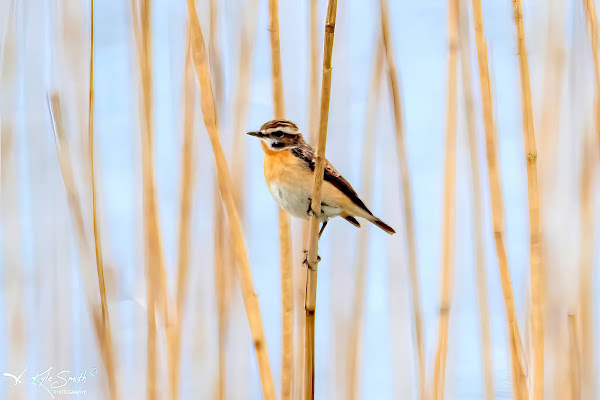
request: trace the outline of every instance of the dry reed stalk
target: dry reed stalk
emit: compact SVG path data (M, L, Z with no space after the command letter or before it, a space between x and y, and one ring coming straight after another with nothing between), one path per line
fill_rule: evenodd
M482 190L481 183L481 176L478 159L478 153L477 132L475 116L475 104L471 76L471 60L468 15L468 9L466 1L461 1L459 14L460 46L461 67L467 126L467 135L471 166L473 213L473 227L475 264L479 315L481 335L482 359L485 395L486 400L493 400L495 396L493 378L493 364L492 357L488 299L483 226L483 209L481 197Z
M112 359L107 350L113 346L105 344L106 337L101 312L96 308L97 300L95 296L95 282L87 267L94 256L90 247L87 237L81 204L81 197L77 189L73 172L70 147L65 131L63 123L59 95L55 91L49 96L48 103L56 143L57 155L71 213L77 234L77 244L84 292L86 299L86 304L94 326L94 331L100 347L100 354L108 374L107 379L115 383L109 383L109 391L114 384L116 394L116 380L114 376L115 369L111 367Z
M412 201L412 194L408 161L404 133L400 87L395 64L395 59L389 20L387 0L380 0L383 38L385 46L390 85L393 101L398 167L401 178L402 191L404 208L404 218L406 222L406 231L408 250L410 283L413 309L413 315L415 322L415 336L417 348L419 387L419 398L423 399L425 395L425 362L422 315L420 297L417 250Z
M572 400L576 400L581 398L580 379L581 379L580 366L580 357L578 335L577 336L576 318L575 314L569 312L568 316L569 334L570 339L569 354L570 385L571 391L571 396Z
M225 221L222 204L220 201L217 182L215 180L214 187L214 221L213 225L214 239L214 273L218 318L218 363L217 386L217 394L216 398L222 400L226 399L226 357L226 340L227 336L226 332L227 300L227 275L226 260Z
M223 72L220 51L220 47L218 31L218 0L209 0L209 38L208 43L209 61L210 69L213 80L213 87L215 99L215 104L218 118L223 104Z
M145 145L144 141L145 135L142 133L142 171L144 171L145 160L149 162L148 168L148 210L152 210L150 215L152 224L150 235L156 246L153 250L154 254L153 259L157 269L156 274L156 303L162 317L164 325L168 324L168 302L166 278L166 271L164 265L164 258L161 239L158 212L158 206L156 198L156 185L154 175L153 139L154 135L154 128L152 122L152 110L153 98L151 85L152 79L151 56L151 36L149 0L142 0L141 16L137 16L139 12L136 0L132 0L132 25L139 63L142 90L139 94L139 100L142 105L142 113L140 113L140 123L141 131L148 132L148 138L151 142L148 148L151 152L152 157L145 158L143 149Z
M308 125L310 132L309 136L311 144L316 145L318 138L318 122L319 86L319 66L318 57L319 53L318 40L318 0L310 0L310 18L309 22L310 30L310 35L309 39L310 43L309 72L309 101L308 105L309 115L309 123Z
M205 124L213 150L218 176L219 188L228 216L230 240L233 248L236 262L239 268L239 274L244 302L258 362L258 368L265 400L275 399L275 394L259 307L256 295L253 288L251 272L247 257L238 213L235 205L229 172L219 138L218 129L216 122L212 90L205 44L198 18L195 4L193 0L187 0L187 4L192 41L192 56L200 84L203 116Z
M288 213L279 207L279 212L278 216L279 224L280 259L281 281L282 315L282 361L281 372L282 390L281 395L283 400L287 400L291 398L293 374L293 327L294 323L293 312L293 287L290 220ZM278 11L278 0L269 0L269 11L272 77L274 116L278 119L285 119L285 110L280 45ZM260 143L265 146L264 142Z
M140 101L142 105L142 112L140 117L142 153L142 178L144 218L146 273L147 308L147 400L155 400L157 396L157 340L155 307L159 307L165 326L168 322L166 287L166 274L164 270L164 265L156 196L156 190L154 174L154 151L153 147L154 133L152 118L153 112L151 36L150 17L150 1L142 0L139 24L137 20L138 16L137 2L132 0L133 29L137 32L135 36L139 59L141 82Z
M5 307L6 338L10 344L7 348L5 360L7 366L23 366L26 362L26 340L25 297L24 293L25 283L21 252L21 235L22 231L20 217L19 174L18 155L14 131L16 123L16 116L14 111L6 107L0 112L0 217L2 221L3 257L4 265L3 272L4 290L3 294ZM8 9L5 30L0 37L0 90L2 97L16 104L17 96L17 47L15 33L16 28L14 10L14 2L10 2ZM25 394L21 391L11 391L11 395L17 400L23 399ZM10 388L7 387L6 398Z
M579 293L579 306L578 311L581 329L581 348L586 350L581 354L582 389L582 398L596 398L596 364L595 359L596 349L594 307L594 255L595 251L594 240L595 222L594 201L594 186L596 171L595 156L593 147L590 143L583 148L581 173L580 212L580 247L579 256L580 272L578 289Z
M190 246L192 214L195 168L193 145L195 96L195 90L191 57L191 40L188 33L188 44L185 58L183 88L183 138L181 152L180 199L179 229L178 236L177 286L175 315L171 315L174 321L169 327L171 332L168 343L170 348L169 367L171 387L171 399L179 399L179 379L181 344L181 334L184 305L187 294L190 258Z
M507 325L509 333L512 365L513 389L515 397L519 400L527 400L527 389L523 370L524 366L519 361L516 350L522 347L515 313L513 293L505 248L503 240L503 210L499 171L497 159L497 134L494 121L487 48L483 28L483 24L480 0L472 0L474 24L479 70L479 76L482 101L482 108L486 141L486 154L487 158L490 193L490 198L495 245L507 318Z
M319 33L318 14L318 0L310 0L309 7L309 36L310 50L308 64L309 78L309 89L307 111L308 109L308 118L307 125L309 132L309 141L311 145L316 146L318 139L319 86L319 45L318 37ZM294 398L300 399L302 397L303 383L303 369L304 325L304 309L301 307L297 307L296 334L296 360L295 365L294 388L295 389ZM296 282L296 298L297 304L301 304L304 299L306 282L306 276L301 269L297 269ZM304 221L302 225L303 250L308 247L309 226L309 221Z
M332 57L336 18L337 0L329 0L327 9L324 39L324 49L320 112L318 145L316 149L316 156L313 185L311 199L311 209L314 213L310 219L305 304L305 342L304 365L304 399L314 399L314 343L315 312L316 306L318 247L319 216L321 211L321 188L324 177L324 170L326 161L325 157L331 86Z
M588 27L594 64L595 84L595 119L597 138L600 145L600 59L598 53L598 26L594 0L583 0L585 8L586 16Z
M0 175L1 214L3 223L4 296L5 309L8 345L6 356L6 366L23 366L26 362L26 333L24 282L22 258L20 254L21 244L20 236L21 232L21 227L19 207L19 170L17 161L16 138L13 132L14 126L14 118L7 113L2 113L0 117ZM11 396L19 400L24 398L22 392L11 391ZM14 96L15 92L12 88L2 92Z
M513 0L515 25L517 29L518 49L521 81L522 107L525 150L527 162L528 190L530 237L531 298L532 304L531 317L534 351L533 400L542 400L544 396L544 295L545 276L542 263L542 247L541 243L542 235L540 220L539 194L537 178L537 154L533 121L529 73L528 58L526 49L523 19L522 0Z
M349 399L357 399L359 395L358 361L361 347L361 329L364 317L364 311L369 229L365 227L359 230L355 277L354 281L356 286L353 305L353 314L348 353L348 367ZM375 54L370 85L367 97L367 106L365 124L365 138L363 148L361 179L361 188L365 203L370 203L372 188L371 182L373 171L374 148L378 113L377 114L381 90L381 80L384 56L380 35L379 32L376 36Z
M449 0L448 17L448 30L449 50L448 57L446 135L445 174L443 232L441 284L440 315L437 352L434 369L433 392L435 400L443 400L445 392L445 375L452 285L454 266L456 225L455 221L456 209L456 147L457 113L457 54L459 50L458 23L459 13L458 0Z
M91 188L92 210L95 256L101 306L102 328L102 339L100 343L101 350L104 354L107 370L110 398L117 399L117 389L114 368L114 354L110 326L110 321L106 296L106 292L102 254L101 240L97 215L94 152L94 2L91 0L90 5L91 9L90 20L90 47L89 70L88 127L88 136L90 167Z

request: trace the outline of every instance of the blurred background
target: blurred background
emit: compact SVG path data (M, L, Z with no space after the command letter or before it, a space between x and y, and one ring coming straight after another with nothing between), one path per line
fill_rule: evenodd
M80 398L85 399L261 399L263 394L228 225L228 214L222 204L213 154L202 115L199 82L188 54L188 14L186 1L96 0L93 11L93 97L90 93L91 3L78 0L0 0L1 263L0 267L0 399ZM519 355L527 388L533 398L534 344L531 322L530 242L527 171L517 39L512 1L482 1L495 126L502 229L521 344L515 350L506 314L494 234L482 103L471 1L460 0L458 45L449 47L448 15L453 1L391 1L387 13L394 59L382 55L380 2L349 0L338 2L326 156L364 198L370 209L399 232L392 237L364 222L360 231L341 219L331 221L321 241L316 316L315 399L431 399L436 378L440 317L449 314L444 390L447 399L508 399L513 398L511 351ZM597 399L597 299L598 148L594 27L588 21L591 1L525 0L523 7L537 153L540 222L542 310L545 340L543 393L550 399ZM220 138L230 170L277 398L287 398L282 393L282 304L278 210L264 181L261 144L245 134L273 118L269 2L265 0L197 0L197 11L208 52ZM278 6L285 117L295 123L314 146L318 116L326 0L280 1ZM289 390L293 399L301 399L304 309L303 222L292 218L293 346ZM455 190L448 167L449 81L455 79L456 124ZM397 140L404 140L414 223L407 225L406 198L401 179ZM395 119L388 69L393 61L399 81L402 120ZM450 50L458 48L458 67L454 77L448 73ZM422 333L415 330L415 309L422 318ZM444 282L450 289L449 302L442 301ZM417 280L410 280L411 261L418 272Z

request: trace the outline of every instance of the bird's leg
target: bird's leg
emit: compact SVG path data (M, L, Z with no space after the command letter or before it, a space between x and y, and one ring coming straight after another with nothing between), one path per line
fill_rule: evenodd
M319 241L321 237L326 226L328 222L328 219L325 219L322 223L322 225L318 235L318 239Z

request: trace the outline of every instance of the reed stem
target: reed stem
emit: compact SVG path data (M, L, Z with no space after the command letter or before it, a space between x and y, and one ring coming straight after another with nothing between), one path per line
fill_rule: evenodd
M598 26L594 0L583 0L586 14L586 19L590 37L590 41L594 65L595 85L595 120L598 143L600 146L600 58L598 52Z
M304 400L314 399L314 373L315 369L314 360L314 336L317 280L318 246L319 217L321 210L321 188L324 176L324 170L326 162L325 156L331 87L332 59L337 7L337 0L329 0L327 9L324 39L324 49L320 112L318 145L316 151L316 157L311 202L311 209L315 213L310 217L308 255L305 300L305 343L304 366Z
M478 148L477 131L475 117L475 105L471 74L471 60L468 15L468 9L466 1L460 1L460 21L459 25L461 49L460 53L461 59L461 67L467 126L467 134L471 168L473 212L473 227L475 264L479 315L481 335L482 356L485 396L486 400L494 400L493 363L491 345L491 337L489 315L490 311L488 303L483 221L484 221L481 195L482 191L481 182L481 176L478 158Z
M509 333L514 397L519 400L528 399L524 372L524 366L520 363L517 352L522 346L515 313L513 293L505 248L503 240L503 208L498 164L497 159L497 137L493 112L487 49L484 33L480 0L473 0L473 15L478 61L484 125L486 140L486 154L487 158L490 193L490 198L495 245L507 318L507 325Z
M195 88L193 78L193 70L191 56L191 37L188 32L188 44L185 58L183 88L183 120L183 140L181 150L182 157L180 179L180 207L178 241L178 258L176 304L175 314L173 317L174 323L169 325L173 333L169 339L170 355L171 399L179 399L179 376L180 364L182 324L184 305L187 294L190 258L190 234L194 184L195 167L193 146L195 95Z
M282 400L290 400L292 391L293 369L293 290L291 238L290 218L287 212L278 206L278 218L280 253L281 288L282 308L282 355L281 374L282 388L281 395ZM278 10L278 0L269 0L269 5L271 56L274 115L276 119L285 119L285 108L283 84L281 61Z
M105 353L104 357L108 376L109 393L111 399L117 399L117 386L114 371L114 354L111 334L104 275L104 266L102 256L101 238L98 224L96 198L94 143L94 0L90 1L90 47L89 70L88 137L89 146L91 189L93 226L95 250L95 257L101 306L102 328L101 351Z
M525 149L527 164L529 214L530 243L531 297L532 304L531 317L533 336L534 357L533 400L542 400L544 396L544 296L545 276L542 261L542 235L540 217L539 195L537 173L537 153L534 130L530 86L528 59L526 48L523 19L522 0L513 0L515 25L517 29L518 49L521 81L522 109Z
M445 392L445 373L447 354L448 333L451 302L451 294L454 266L455 243L456 185L456 135L457 113L457 55L459 46L458 29L458 0L449 0L448 27L449 44L448 65L448 79L446 127L445 183L444 196L443 239L441 280L442 280L439 316L440 315L436 361L434 372L434 382L433 391L435 400L443 400Z

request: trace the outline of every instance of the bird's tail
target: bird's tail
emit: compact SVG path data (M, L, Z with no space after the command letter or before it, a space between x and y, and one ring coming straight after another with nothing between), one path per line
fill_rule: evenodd
M373 224L380 228L392 236L395 232L396 233L394 229L378 218L373 216L370 220Z

